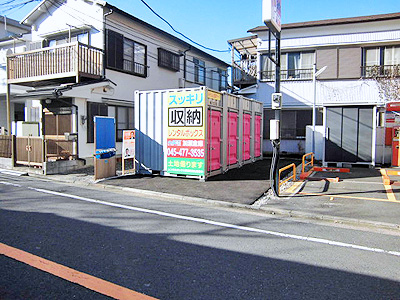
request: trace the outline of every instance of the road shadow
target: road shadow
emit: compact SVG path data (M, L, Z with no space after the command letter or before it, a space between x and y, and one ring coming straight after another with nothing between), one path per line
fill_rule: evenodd
M229 250L229 246L221 242L225 239L223 229L208 228L204 226L201 232L180 231L167 233L170 219L162 219L144 214L140 215L129 214L124 211L109 211L106 215L81 212L78 218L68 218L50 213L26 212L1 209L0 214L1 241L6 244L72 268L154 297L161 299L367 299L396 299L400 294L400 282L339 270L348 266L341 265L334 269L268 257ZM18 299L20 295L31 299L46 298L46 292L58 299L69 299L82 294L74 290L57 290L57 283L46 277L30 277L30 269L26 269L24 274L16 274L13 263L8 259L1 259L2 274L0 278L0 298L5 299ZM247 247L248 251L261 246L257 241L269 240L272 246L263 253L271 252L278 237L264 236L254 233L245 235L239 233L242 243L248 241L253 247ZM299 255L308 250L298 244L287 251L298 251ZM207 242L211 239L217 247L202 245L203 240ZM153 233L142 233L151 223ZM99 299L98 295L85 295L85 299ZM191 242L179 241L192 234Z

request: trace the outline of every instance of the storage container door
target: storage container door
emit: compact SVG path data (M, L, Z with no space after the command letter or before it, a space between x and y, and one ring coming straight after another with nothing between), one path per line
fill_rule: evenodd
M250 146L251 126L251 115L249 114L244 114L243 117L243 159L244 161L249 160L251 156L250 153Z
M237 149L238 147L238 127L237 129L238 121L238 114L234 112L229 112L228 115L228 142L227 149L228 165L236 164L238 161L237 157L238 153Z
M255 157L257 157L261 156L261 116L257 116L259 115L255 116L255 125L254 140L255 138L254 145L254 153Z
M216 170L221 168L221 112L213 110L209 110L208 123L208 171Z

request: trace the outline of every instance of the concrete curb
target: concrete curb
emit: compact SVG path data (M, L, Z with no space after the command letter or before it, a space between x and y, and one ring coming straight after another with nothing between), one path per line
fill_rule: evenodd
M230 208L241 209L265 213L266 214L287 217L297 219L314 220L337 224L342 224L363 227L375 228L377 229L400 230L400 224L389 223L351 218L297 211L278 208L274 208L256 205L255 206L231 202L210 199L197 197L186 196L146 190L105 184L93 182L82 182L78 179L72 180L64 180L60 178L50 178L44 175L32 174L31 176L42 179L52 181L52 180L65 183L72 183L87 187L89 186L98 188L102 188L106 190L123 191L131 193L140 196L157 197L169 200L177 200L183 202L187 202L205 204L221 207Z

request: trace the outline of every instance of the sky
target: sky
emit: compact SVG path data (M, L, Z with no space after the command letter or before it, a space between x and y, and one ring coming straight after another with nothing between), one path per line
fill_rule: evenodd
M165 19L178 31L200 44L216 50L229 50L227 40L249 36L248 30L255 27L262 25L262 0L144 0L150 7ZM400 0L337 0L333 1L319 0L282 0L282 24L339 18L362 16L400 12ZM169 26L154 14L139 0L109 0L107 2L165 31L184 39L172 31ZM15 9L4 12L4 4L10 0L0 0L0 14L15 19L19 21L37 5L38 1L30 3L19 9ZM229 63L232 55L228 52L213 52L197 46L199 48ZM27 0L14 0L14 3L19 3Z

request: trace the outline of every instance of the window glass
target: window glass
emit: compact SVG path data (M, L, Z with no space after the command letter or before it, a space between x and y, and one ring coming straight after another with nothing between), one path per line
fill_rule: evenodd
M227 87L227 72L226 70L218 69L219 77L219 89L221 90L225 90Z
M123 138L123 130L132 129L134 129L134 111L133 107L119 106L109 106L108 110L109 114L109 116L115 117L116 123L116 136L117 142L121 142Z
M288 53L288 70L292 70L299 69L300 67L300 53L296 52L298 53Z
M114 106L108 106L108 115L109 117L113 117L116 118L116 107Z
M86 32L78 34L77 39L79 42L84 44L89 45L89 36L88 32Z
M167 50L160 48L158 48L158 66L166 68L173 71L178 72L180 69L180 57L179 55Z
M195 65L195 81L196 83L205 84L205 62L195 58L194 57L193 61Z
M107 37L107 48L106 52L107 58L107 67L127 72L144 77L148 76L147 75L146 56L147 51L146 46L126 38L121 34L108 30Z
M312 52L304 52L300 55L302 55L301 62L301 69L311 69L313 68L314 60L314 53Z
M268 54L262 54L261 57L261 79L271 79L271 81L274 77L275 73L274 63L268 58Z
M135 43L135 49L134 47L135 53L135 62L144 65L145 63L145 47L142 45Z
M134 60L135 68L134 72L138 74L146 74L145 57L145 47L142 45L135 43L134 46Z
M395 65L400 64L400 47L396 47L395 46L391 47L385 47L384 56L384 65Z
M107 116L108 114L108 108L106 104L100 103L88 102L87 105L87 142L89 143L93 143L94 141L94 116Z
M133 44L130 40L124 39L123 44L123 54L124 66L124 70L131 71L132 73L133 69Z
M287 53L283 53L285 54L281 54L281 70L286 70L288 69L287 64Z
M380 53L379 48L374 48L370 49L366 49L365 54L365 65L368 66L380 65Z

